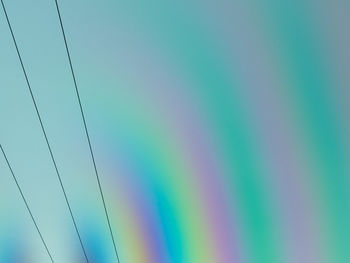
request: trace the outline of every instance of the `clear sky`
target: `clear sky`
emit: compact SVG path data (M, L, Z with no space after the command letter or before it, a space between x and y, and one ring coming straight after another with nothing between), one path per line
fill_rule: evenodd
M341 0L307 1L249 0L149 0L59 0L61 12L103 189L122 263L350 263L350 50L350 3ZM23 60L74 215L91 263L116 262L100 197L57 16L54 0L4 0ZM2 9L0 15L0 142L6 153L56 263L85 262L26 84ZM4 160L0 155L0 263L30 262L45 263L49 260Z

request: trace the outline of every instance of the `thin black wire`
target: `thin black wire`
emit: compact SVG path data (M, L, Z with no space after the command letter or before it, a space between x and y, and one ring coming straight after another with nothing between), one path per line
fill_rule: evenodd
M9 168L16 185L24 202L28 212L29 212L31 218L39 235L41 240L52 263L54 263L54 261L52 256L44 239L36 221L33 215L26 199L24 195L16 177L11 166L6 154L1 144L0 143L0 148L2 152L8 167Z
M86 261L89 263L89 262L83 243L79 232L77 226L71 207L60 175L50 144L42 121L41 117L34 95L32 91L26 71L17 44L8 15L7 14L5 6L3 2L3 0L1 0L1 3L4 11L8 26L10 30L11 34L17 53L20 62L26 81L35 109L37 116L39 120L40 124L50 155L55 168L56 173L67 205L70 213L71 218L73 222L75 230L78 236L80 244L82 248Z
M74 83L76 94L78 101L81 114L88 143L91 156L97 181L105 213L110 233L118 263L120 262L118 252L115 241L113 233L105 200L101 185L100 178L97 168L93 151L89 134L86 122L85 116L82 105L76 79L68 46L65 32L62 20L60 11L57 0L55 0L56 8L63 37L66 51L72 76Z

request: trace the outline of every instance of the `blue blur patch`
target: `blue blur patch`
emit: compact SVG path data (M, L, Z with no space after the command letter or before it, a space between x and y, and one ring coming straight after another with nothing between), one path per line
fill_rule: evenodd
M102 235L97 226L92 225L88 227L90 228L86 228L84 232L84 246L90 263L109 263L108 257L109 255L108 250L110 247L104 239L104 235ZM84 260L81 262L85 262L85 258Z
M176 217L176 213L171 203L168 199L163 191L159 190L156 193L156 205L159 215L159 219L163 233L165 241L168 254L168 262L174 262L179 263L184 262L184 253L179 224Z
M29 259L24 259L26 258L26 254L21 243L17 241L11 240L10 238L5 242L3 239L2 242L4 244L1 244L0 249L0 263L29 263Z

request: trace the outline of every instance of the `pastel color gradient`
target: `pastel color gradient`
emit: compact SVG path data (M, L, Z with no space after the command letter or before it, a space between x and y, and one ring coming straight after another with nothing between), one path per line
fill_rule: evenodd
M350 263L350 2L339 0L278 1L274 0L181 0L177 1L155 0L59 0L61 11L88 126L121 263ZM54 0L4 0L24 62L81 235L91 263L117 262L102 205L56 12ZM55 262L85 262L32 104L4 15L0 13L0 142L6 151ZM0 263L47 263L49 259L18 192L4 160L0 155Z

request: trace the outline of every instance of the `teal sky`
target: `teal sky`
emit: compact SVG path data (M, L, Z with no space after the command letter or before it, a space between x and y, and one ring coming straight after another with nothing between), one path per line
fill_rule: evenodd
M350 261L350 123L349 119L350 107L350 34L350 5L344 1L207 0L173 1L117 1L63 0L59 3L95 154L122 262L145 263L223 263L324 262L345 263ZM4 0L7 10L39 109L80 230L92 262L115 262L111 243L95 178L57 16L54 1ZM0 139L56 262L77 262L82 260L80 247L42 134L3 12L0 13ZM49 261L4 161L0 157L0 263Z

